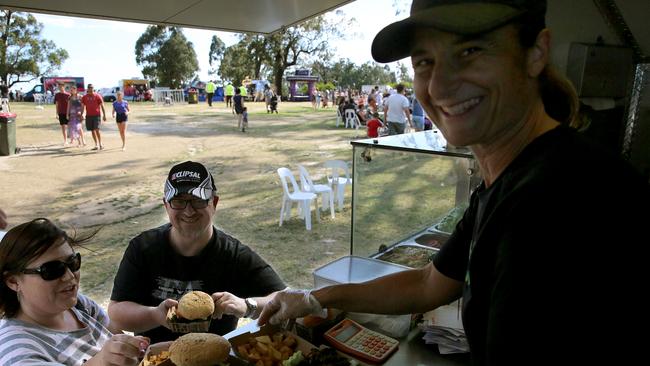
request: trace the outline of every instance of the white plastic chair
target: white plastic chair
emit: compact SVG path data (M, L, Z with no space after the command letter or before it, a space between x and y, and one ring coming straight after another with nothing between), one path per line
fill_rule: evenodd
M360 121L354 109L346 109L344 113L345 113L345 128L353 128L358 129L359 125L360 125Z
M338 129L340 123L343 121L343 117L339 108L338 107L336 108L337 112L336 126Z
M309 173L305 167L299 164L298 167L300 175L301 187L303 191L315 193L316 195L321 194L323 204L322 207L324 209L330 208L331 218L335 218L334 209L332 189L329 185L321 184L314 184L311 178ZM316 207L318 207L318 203L316 200Z
M329 169L327 175L328 183L332 190L334 197L338 202L338 207L340 211L343 207L343 203L345 190L345 185L352 185L352 181L347 163L341 160L329 160L324 163L325 167Z
M283 167L277 169L284 190L279 226L282 226L283 220L284 218L289 219L293 202L298 203L299 215L304 218L307 230L311 230L311 201L316 199L316 194L314 193L301 191L298 186L293 174L289 169ZM292 193L289 188L289 182L293 189ZM316 212L319 218L318 207Z

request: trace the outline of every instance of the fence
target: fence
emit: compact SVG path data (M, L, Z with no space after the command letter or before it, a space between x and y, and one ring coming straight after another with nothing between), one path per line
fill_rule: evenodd
M153 99L155 104L168 105L172 105L175 103L180 103L184 102L184 94L183 90L179 89L173 89L154 88L153 91Z

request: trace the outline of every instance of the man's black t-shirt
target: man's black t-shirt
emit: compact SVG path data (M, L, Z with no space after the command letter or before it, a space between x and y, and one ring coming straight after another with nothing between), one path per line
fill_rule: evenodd
M548 364L599 364L612 361L618 364L628 358L638 357L639 350L633 331L647 315L647 300L640 300L635 292L647 285L643 261L647 256L647 227L649 223L650 191L646 182L618 157L603 150L567 128L560 127L545 133L527 146L490 187L480 186L472 195L469 207L449 240L434 260L435 267L445 275L464 282L463 300L463 322L475 365Z
M186 257L176 253L169 242L170 224L162 226L142 233L131 241L122 259L115 281L111 297L112 301L130 301L147 306L157 306L166 298L179 299L184 293L194 290L200 290L210 294L217 292L227 291L241 298L263 296L286 287L273 269L255 253L236 239L214 228L212 241L196 256ZM210 332L222 335L234 329L238 320L232 316L223 316L221 320L212 320ZM180 336L163 327L159 327L142 333L154 342L173 340Z

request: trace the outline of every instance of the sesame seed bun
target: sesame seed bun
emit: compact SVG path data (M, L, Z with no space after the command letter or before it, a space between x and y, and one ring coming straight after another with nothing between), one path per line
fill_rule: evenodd
M214 301L210 295L201 291L192 291L183 295L178 302L177 315L188 320L205 319L211 316L214 311Z
M180 337L172 343L169 349L171 361L177 366L212 366L221 362L225 362L228 358L230 350L230 343L224 338L218 335L210 333L190 333Z

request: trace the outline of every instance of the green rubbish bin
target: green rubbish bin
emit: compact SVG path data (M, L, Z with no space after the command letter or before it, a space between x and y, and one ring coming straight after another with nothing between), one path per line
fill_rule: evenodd
M6 156L14 154L16 149L16 113L0 113L0 156Z
M188 104L198 104L198 94L195 88L188 91Z

